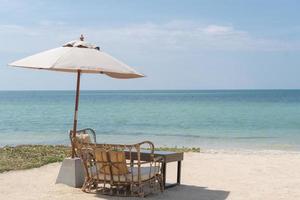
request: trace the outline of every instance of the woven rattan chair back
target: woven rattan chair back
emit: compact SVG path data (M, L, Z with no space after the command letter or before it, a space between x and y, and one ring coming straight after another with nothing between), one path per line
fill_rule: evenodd
M111 195L124 196L144 196L154 192L163 190L161 168L161 158L154 158L154 144L148 141L132 145L108 144L84 144L80 150L80 154L85 166L86 176L85 183L83 187L84 191L89 192L93 191ZM141 154L142 148L147 148L149 153L149 159L145 160L141 160Z
M75 149L75 155L78 156L79 156L78 153L79 149L81 149L84 145L89 144L96 144L96 135L94 130L90 128L85 128L87 129L83 129L76 131L76 135L74 139L72 136L72 130L69 131L69 137L71 141L72 144L73 142Z

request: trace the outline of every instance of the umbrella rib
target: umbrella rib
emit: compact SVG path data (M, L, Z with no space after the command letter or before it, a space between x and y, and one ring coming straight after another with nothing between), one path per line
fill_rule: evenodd
M70 48L67 52L59 57L53 64L50 68L51 69L55 68L55 66L64 56L70 52L71 52L72 49ZM65 46L64 48L66 48Z

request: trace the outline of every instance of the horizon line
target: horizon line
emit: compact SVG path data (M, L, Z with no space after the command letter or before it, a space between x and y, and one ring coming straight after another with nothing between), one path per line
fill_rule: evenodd
M233 89L229 88L231 89L82 89L79 91L234 91L249 90L247 91L256 90L262 90L260 91L269 90L300 90L300 88L270 88L254 89L256 88L248 89L250 88L242 89ZM30 89L16 90L12 89L14 90L0 90L0 92L6 92L13 91L11 92L33 91L75 91L75 89Z

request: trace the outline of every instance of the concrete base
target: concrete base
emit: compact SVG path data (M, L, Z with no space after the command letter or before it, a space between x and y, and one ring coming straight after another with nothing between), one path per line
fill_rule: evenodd
M80 158L65 158L62 163L58 176L56 180L56 183L60 183L68 185L72 187L76 187L77 188L82 187L82 186L84 182L84 169L82 161Z

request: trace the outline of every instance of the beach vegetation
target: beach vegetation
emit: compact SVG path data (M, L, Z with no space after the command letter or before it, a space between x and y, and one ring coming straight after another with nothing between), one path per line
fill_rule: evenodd
M0 173L3 172L13 170L19 170L40 167L47 164L56 162L60 162L66 157L70 156L71 149L69 146L57 145L22 145L14 147L7 146L0 148Z
M70 146L60 145L20 145L15 147L7 146L0 148L0 173L7 171L28 169L40 167L47 164L64 161L62 160L71 155L71 150ZM190 147L169 147L163 146L165 147L156 147L155 150L160 151L186 152L200 152L200 148Z

